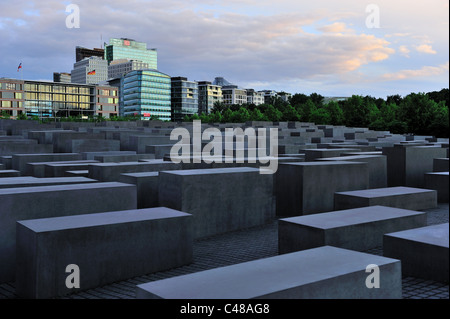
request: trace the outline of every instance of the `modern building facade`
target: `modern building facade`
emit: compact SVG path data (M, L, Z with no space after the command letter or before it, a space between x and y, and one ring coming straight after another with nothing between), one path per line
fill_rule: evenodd
M0 81L0 100L1 110L14 117L24 113L28 116L37 116L41 118L77 116L79 115L86 116L102 115L105 117L118 116L118 87L87 85L57 82L36 81L9 79L2 78Z
M247 103L250 104L259 105L264 104L265 100L264 97L264 93L255 91L254 89L247 89Z
M148 69L149 67L148 63L142 62L142 61L126 59L121 59L112 61L108 67L108 79L115 78L119 78L126 74L127 73L134 70L139 70Z
M107 60L109 65L113 60L127 59L141 61L148 64L148 69L157 69L157 49L147 49L147 44L142 42L138 42L134 40L125 38L113 38L109 40L109 44L105 46L105 60Z
M24 98L24 81L13 79L0 78L0 114L8 115L15 117L20 114L24 113L24 107L23 109L25 99Z
M213 109L216 102L223 102L222 87L218 85L214 85L210 82L206 81L199 81L198 84L198 94L199 92L198 99L198 112L199 114L203 113L207 114L211 113L212 109Z
M90 57L82 60L74 64L74 68L71 72L71 79L72 83L85 84L98 84L107 80L108 78L108 65L107 61L102 59L98 57Z
M247 91L244 89L242 89L237 86L233 85L228 85L230 86L226 86L222 87L223 103L227 105L231 105L236 104L240 105L248 103L247 102Z
M61 73L55 72L53 74L53 82L71 83L71 75L70 73L66 73L62 72Z
M104 49L98 48L90 49L79 46L77 46L75 50L76 52L76 62L78 62L86 58L94 56L104 59Z
M184 77L171 77L171 103L172 121L182 121L185 116L189 116L194 114L198 114L199 107L198 96L198 83L191 81Z
M154 69L148 69L146 70L139 70L131 71L121 78L120 93L121 91L120 103L120 107L119 111L121 116L136 116L142 119L149 119L153 116L157 117L161 120L171 121L171 76Z

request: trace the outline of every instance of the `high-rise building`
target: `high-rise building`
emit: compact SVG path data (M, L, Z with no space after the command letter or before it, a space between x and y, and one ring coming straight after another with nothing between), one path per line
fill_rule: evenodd
M104 49L98 48L90 49L79 46L77 46L76 49L76 62L78 62L86 58L94 56L104 59Z
M213 85L211 82L205 81L198 82L199 102L199 111L198 109L199 114L203 113L210 114L216 102L223 102L222 91L222 87L218 85Z
M149 67L148 63L143 62L141 61L126 59L119 59L121 60L116 60L112 61L108 67L108 78L110 79L115 78L119 78L126 74L127 73L134 70L139 70L148 69Z
M109 40L109 44L105 46L105 60L107 60L110 65L112 61L122 59L127 59L141 61L148 64L149 69L157 69L157 49L147 49L147 44L142 42L138 42L134 40L125 38L113 38Z
M171 98L172 120L175 121L182 121L185 116L189 115L198 114L199 105L198 102L198 83L191 81L184 77L171 77Z
M74 64L74 68L71 73L71 82L81 84L98 84L107 80L108 76L108 62L98 57L90 57L82 60Z
M247 89L247 103L250 104L259 105L264 104L265 100L264 99L264 93L260 92L257 92L253 89Z
M121 94L120 101L120 107L119 111L121 116L137 116L143 119L150 119L151 115L163 120L171 121L171 77L168 75L153 69L146 70L139 70L131 71L121 78L121 85L120 90Z
M0 81L0 103L1 111L5 111L12 116L16 116L23 113L28 116L51 117L64 117L82 115L88 116L101 115L105 117L118 116L118 88L110 86L103 86L76 84L70 83L6 79L2 78Z
M62 72L61 73L55 72L53 74L53 81L56 82L67 83L71 83L71 75L70 73L66 73Z

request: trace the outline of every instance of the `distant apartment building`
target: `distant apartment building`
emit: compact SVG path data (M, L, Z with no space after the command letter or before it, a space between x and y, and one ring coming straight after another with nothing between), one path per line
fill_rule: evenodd
M105 117L118 116L118 88L110 86L102 86L55 82L21 80L0 78L0 112L4 111L8 114L14 117L20 114L26 114L27 116L50 117L63 117L83 115L86 116L103 115Z
M248 103L247 102L247 91L244 89L239 88L238 86L230 85L231 86L226 86L222 87L223 104L230 105L236 104L240 105Z
M210 114L216 102L223 102L222 87L218 85L214 85L210 82L206 81L199 81L198 84L198 113L201 114L201 113Z
M222 98L223 98L222 102L227 105L231 105L236 104L241 105L247 103L247 90L240 88L236 85L231 83L222 77L216 77L212 84L222 87Z
M199 107L198 96L198 83L193 81L188 81L188 79L184 77L171 77L171 115L173 121L182 121L185 116L189 116L194 114L198 114Z
M284 92L278 92L277 95L279 98L285 102L290 102L290 100L292 96L292 94Z
M264 103L266 104L270 104L272 103L272 99L278 96L276 91L272 90L263 90L259 92L262 92L264 95Z
M98 57L88 57L74 64L74 68L71 72L71 79L72 83L85 84L98 84L107 80L108 76L108 65L107 61L102 59Z
M71 83L71 75L70 73L66 73L62 72L61 73L55 72L53 74L53 82L70 83Z
M86 58L88 58L94 56L104 59L104 49L98 48L90 49L79 46L77 46L75 50L76 54L76 62L78 62Z
M141 61L136 60L124 59L121 59L112 61L108 67L108 79L117 78L119 78L123 76L127 73L134 70L140 70L147 69L149 68L149 64Z
M247 89L247 103L249 104L260 105L265 103L264 94L265 93L255 91L254 89Z
M120 81L120 90L121 94L119 102L120 109L119 110L121 116L137 116L143 119L150 119L151 116L155 116L162 120L171 121L171 77L168 75L153 69L137 70L127 73Z
M157 49L147 49L147 44L145 43L136 41L132 39L124 38L113 38L109 40L109 44L105 46L105 60L107 60L109 65L115 60L128 59L132 60L141 61L148 64L148 69L157 69Z

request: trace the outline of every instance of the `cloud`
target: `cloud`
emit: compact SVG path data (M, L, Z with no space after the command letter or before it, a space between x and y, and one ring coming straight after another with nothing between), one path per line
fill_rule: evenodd
M320 31L328 33L336 33L353 32L353 30L347 28L345 23L341 22L335 22L335 23L321 27L318 28Z
M426 77L438 76L444 73L448 73L449 69L449 62L447 61L446 63L436 66L425 66L419 69L413 69L403 70L393 73L389 73L385 74L380 78L384 81L389 81L404 80L421 77L421 78Z
M348 0L336 2L331 1L301 2L290 0L271 1L267 0L232 0L228 1L206 0L100 0L96 1L80 0L74 2L80 6L81 29L66 29L65 22L67 15L65 8L70 1L50 0L43 1L16 0L13 5L6 1L0 1L0 57L0 76L17 77L17 63L23 61L25 78L34 79L51 78L53 72L70 72L75 61L75 46L98 47L112 37L128 37L147 43L149 48L158 48L158 66L161 71L173 76L185 76L192 80L212 80L216 76L222 76L239 85L247 83L260 83L268 88L282 85L321 87L329 81L350 78L356 74L363 79L380 78L375 74L402 74L403 70L422 70L424 64L423 57L411 52L427 53L427 65L438 65L448 53L448 13L442 9L441 1L433 0L422 5L401 0L395 2L384 0L379 0L382 29L369 29L365 28L366 4ZM352 89L359 85L367 85L362 81L356 81L348 86ZM399 64L397 58L412 55ZM441 28L446 22L447 28Z
M410 50L406 47L408 46L402 45L401 45L398 50L398 52L402 55L406 57L409 57Z
M426 44L422 44L415 47L417 51L421 53L431 54L435 54L438 53L434 50L433 49L431 45Z

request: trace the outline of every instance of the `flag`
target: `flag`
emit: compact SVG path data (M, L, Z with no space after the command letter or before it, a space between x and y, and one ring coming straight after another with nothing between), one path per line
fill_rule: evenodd
M22 63L20 63L18 67L17 72L19 72L19 71L22 67Z
M95 75L96 73L96 71L94 70L89 72L88 71L88 75Z

